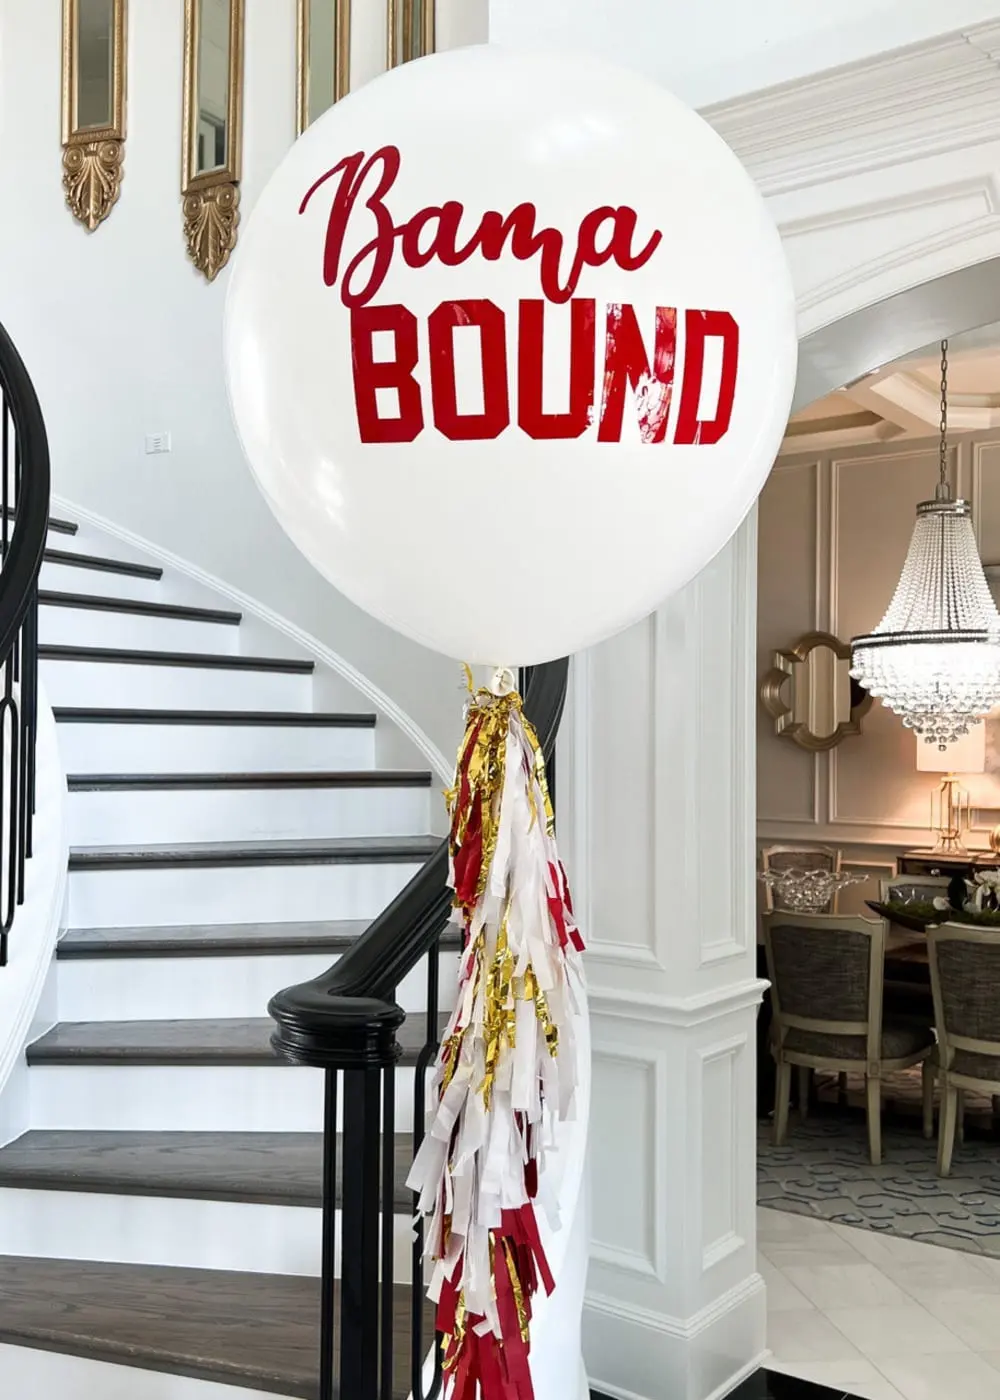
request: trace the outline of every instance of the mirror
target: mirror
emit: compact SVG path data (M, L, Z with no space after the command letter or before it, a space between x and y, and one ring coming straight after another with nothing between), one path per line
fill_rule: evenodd
M63 36L63 183L70 212L91 232L108 216L119 196L123 169L125 130L126 0L64 0Z
M197 121L192 124L191 134L193 145L191 156L192 169L196 175L225 169L227 163L230 78L230 13L229 0L199 0L199 27L197 61Z
M390 69L400 64L432 53L435 49L435 0L387 0L388 55L387 64Z
M235 245L239 218L239 180L241 175L244 0L186 0L182 184L184 225L189 257L210 282L226 263Z
M80 131L105 127L111 124L113 118L114 0L77 0L77 50L75 106L75 128Z
M348 92L350 87L350 56L351 0L298 0L298 50L297 129L299 135L325 111Z
M775 721L775 732L810 751L823 751L833 748L847 736L861 733L861 720L872 704L872 698L849 676L851 649L829 633L815 632L806 635L788 651L774 652L772 668L761 682L761 698L765 708Z

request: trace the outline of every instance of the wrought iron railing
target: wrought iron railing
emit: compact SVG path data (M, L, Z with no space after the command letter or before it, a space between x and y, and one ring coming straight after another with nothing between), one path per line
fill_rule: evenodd
M426 1072L437 1052L440 1026L439 961L452 901L446 883L448 864L447 841L438 850L351 948L323 977L279 992L268 1007L277 1027L271 1041L283 1058L325 1070L322 1277L318 1400L388 1400L412 1394L413 1400L437 1400L442 1384L439 1347L433 1347L433 1314L424 1300L423 1225L416 1226L409 1288L396 1288L394 1253L397 1175L395 1146L396 1068L402 1052L396 1033L407 1017L395 1003L396 987L426 957L427 1001L422 1043L415 1056L412 1142L406 1142L407 1165L418 1147L424 1131ZM566 693L568 662L564 660L535 667L525 678L525 711L534 724L547 759L551 758ZM337 1209L343 1222L338 1256Z
M38 707L38 583L47 534L50 479L47 437L37 396L21 358L5 330L0 325L0 966L6 965L17 908L24 902L26 861L31 856L35 797L35 747Z

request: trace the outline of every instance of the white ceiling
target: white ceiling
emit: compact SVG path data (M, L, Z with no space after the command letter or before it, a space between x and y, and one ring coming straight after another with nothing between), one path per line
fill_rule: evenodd
M940 415L939 346L930 346L913 357L890 364L806 408L790 420L782 448L783 454L874 442L887 442L932 436L938 432ZM1000 427L1000 325L992 325L953 339L949 346L948 397L948 431L961 433Z

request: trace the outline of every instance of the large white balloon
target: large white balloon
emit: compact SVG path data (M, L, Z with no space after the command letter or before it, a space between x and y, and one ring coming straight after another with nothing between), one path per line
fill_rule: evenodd
M783 435L796 373L794 299L780 241L759 194L733 154L705 122L662 89L632 73L584 58L483 46L408 62L339 102L297 141L265 189L242 236L229 289L225 338L230 397L242 442L259 484L288 534L332 583L368 612L429 647L472 662L527 665L581 649L639 619L704 566L732 535L760 490Z

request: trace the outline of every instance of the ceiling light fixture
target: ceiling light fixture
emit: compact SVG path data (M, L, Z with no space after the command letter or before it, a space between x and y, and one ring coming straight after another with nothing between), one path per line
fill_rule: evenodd
M968 502L953 497L947 478L947 341L941 342L940 476L934 499L917 505L917 519L899 582L884 618L873 633L852 640L852 676L928 743L935 743L942 749L966 732L1000 702L1000 617L988 586L977 549Z

